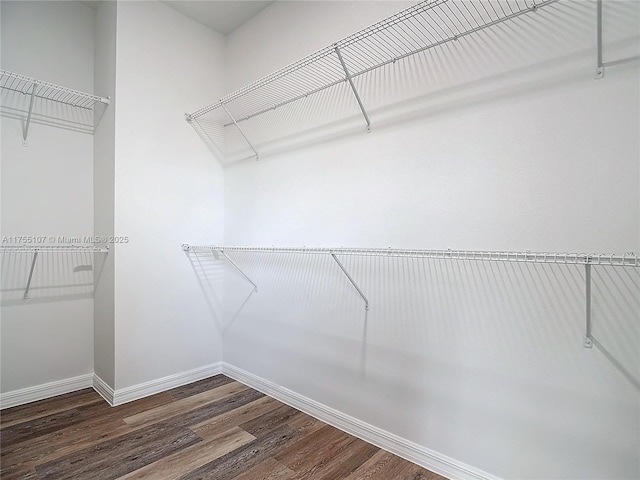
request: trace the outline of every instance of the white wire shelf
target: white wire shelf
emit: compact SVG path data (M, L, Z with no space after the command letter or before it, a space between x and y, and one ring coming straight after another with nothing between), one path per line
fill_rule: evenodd
M106 97L102 97L69 88L16 73L0 69L0 88L19 93L30 98L27 116L23 132L23 145L27 145L28 134L34 107L34 100L37 98L87 110L91 110L97 103L108 105L110 103L110 99Z
M97 103L110 104L110 99L79 91L19 74L0 69L0 88L9 90L21 93L25 95L33 95L37 98L53 101L80 108L90 109Z
M110 248L106 247L94 246L58 245L40 246L34 245L0 245L0 252L23 253L36 253L34 252L43 253L108 253Z
M288 247L264 247L197 245L182 244L182 248L186 254L211 253L215 255L220 254L253 286L256 293L259 288L227 253L236 252L278 254L325 255L331 256L365 304L365 310L369 311L369 300L358 284L337 257L346 255L357 256L415 258L462 261L499 262L569 265L577 265L585 268L585 334L583 338L583 347L593 348L592 325L591 317L592 283L591 270L593 266L640 267L640 257L634 253L616 254L536 252L445 250L432 250L356 248Z
M300 247L254 247L232 246L194 246L186 244L182 246L185 251L202 252L210 251L233 252L291 253L296 254L328 254L362 256L376 256L399 257L421 258L451 260L508 262L525 263L596 265L630 267L640 267L640 256L633 253L616 254L537 252L483 251L447 250L376 249L372 248L322 248Z
M343 39L223 97L217 101L185 116L189 122L204 116L226 127L235 125L256 155L256 150L241 128L241 123L255 117L344 83L349 83L368 126L371 122L352 80L374 70L432 48L437 47L545 7L559 0L494 0L490 1L450 0L425 0Z
M40 254L65 253L102 253L109 254L108 246L102 247L91 245L49 245L45 246L22 244L20 245L0 245L0 253L14 253L18 254L22 253L33 254L30 268L23 296L25 300L30 298L30 290L37 259Z

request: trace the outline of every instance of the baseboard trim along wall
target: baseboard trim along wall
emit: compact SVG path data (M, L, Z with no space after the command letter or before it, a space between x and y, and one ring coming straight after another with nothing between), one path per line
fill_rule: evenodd
M91 387L93 386L93 381L94 375L91 373L70 378L13 391L0 394L0 409L5 409L37 401Z
M14 391L0 394L0 410L91 387L112 406L116 406L166 391L170 389L217 375L221 373L337 428L452 480L500 480L499 478L362 421L334 409L225 362L219 362L114 391L104 380L93 373Z
M133 386L115 390L106 382L97 375L92 373L0 394L0 409L5 409L53 397L87 388L92 388L112 406L116 406L197 381L211 377L222 373L222 362L212 364L176 374L171 375Z
M454 480L499 480L499 478L490 474L436 452L338 411L318 402L227 363L222 362L222 373L227 376L247 385L286 404L337 428L434 472Z
M109 405L114 406L114 402L113 404L115 394L114 390L108 385L108 383L101 379L98 375L94 374L93 377L93 388Z
M111 400L106 396L96 387L96 391L102 395L112 406L116 406L153 395L174 388L207 378L223 373L221 361L216 363L171 375L136 385L120 389L112 390L113 394Z

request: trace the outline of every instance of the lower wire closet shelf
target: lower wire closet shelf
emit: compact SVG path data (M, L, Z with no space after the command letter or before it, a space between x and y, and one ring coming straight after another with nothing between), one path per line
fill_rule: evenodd
M416 258L459 261L504 262L568 265L585 266L585 332L583 343L584 348L591 348L593 344L591 321L591 266L634 268L640 267L640 256L630 251L624 254L602 253L582 253L495 251L448 250L436 250L361 248L293 247L260 247L238 246L196 245L183 244L182 248L186 254L211 253L219 255L226 260L258 291L258 286L229 255L229 253L251 252L279 254L330 255L362 299L365 306L365 310L369 310L369 300L337 256L363 256Z

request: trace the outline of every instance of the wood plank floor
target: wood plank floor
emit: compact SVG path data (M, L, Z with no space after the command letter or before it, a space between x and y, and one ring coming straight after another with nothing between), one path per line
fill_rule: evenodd
M328 425L223 375L214 377L120 406L111 408L94 390L88 389L0 411L0 476L1 480L20 479L90 480L128 479L303 480L357 480L443 480L439 476Z

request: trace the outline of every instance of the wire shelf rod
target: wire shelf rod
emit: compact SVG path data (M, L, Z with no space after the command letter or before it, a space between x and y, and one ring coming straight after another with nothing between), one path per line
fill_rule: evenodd
M550 264L593 265L630 267L640 267L640 256L631 252L623 254L595 253L528 252L448 250L433 250L353 248L287 247L253 247L231 246L194 246L186 244L182 247L187 251L257 252L262 253L337 255L372 256L403 257L449 260L484 261Z

